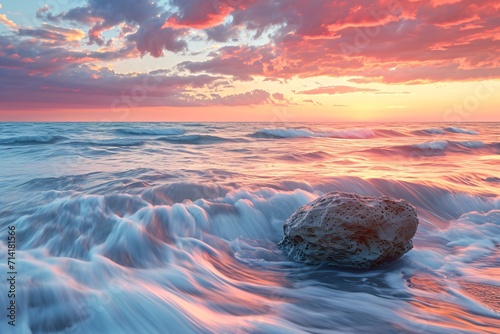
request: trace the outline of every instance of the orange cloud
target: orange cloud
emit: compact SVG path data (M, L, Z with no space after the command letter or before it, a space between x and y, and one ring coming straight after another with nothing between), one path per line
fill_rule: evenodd
M326 94L332 95L337 94L343 94L361 92L377 92L379 91L375 89L365 88L360 88L348 86L331 86L327 87L321 87L310 90L298 92L298 94L307 94L309 95Z
M17 28L17 24L14 22L7 18L6 14L0 14L0 22L6 26L10 28Z

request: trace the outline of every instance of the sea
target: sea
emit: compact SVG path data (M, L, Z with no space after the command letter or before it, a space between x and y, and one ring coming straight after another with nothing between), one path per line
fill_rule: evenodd
M273 123L0 123L0 333L364 333L500 333L500 123ZM369 270L351 269L296 263L288 259L276 245L283 238L283 223L295 210L320 196L333 191L407 199L418 211L419 223L412 250L398 260ZM15 328L10 322L12 300L15 305Z

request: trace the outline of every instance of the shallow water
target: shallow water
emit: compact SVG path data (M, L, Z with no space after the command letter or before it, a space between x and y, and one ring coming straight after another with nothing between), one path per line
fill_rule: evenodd
M7 273L7 225L16 226L17 306L16 331L23 333L361 333L497 333L500 326L500 172L500 128L498 123L442 124L253 124L224 123L188 124L176 123L1 123L0 132L1 165L0 170L0 271ZM329 191L345 191L368 195L385 195L409 200L418 210L420 222L413 249L399 260L370 271L308 266L288 261L275 246L282 237L282 222L302 205ZM0 305L8 303L6 281L0 283ZM2 333L11 331L4 314L0 327Z

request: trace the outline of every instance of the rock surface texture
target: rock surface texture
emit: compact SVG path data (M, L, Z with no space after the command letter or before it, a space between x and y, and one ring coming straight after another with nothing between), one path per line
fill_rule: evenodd
M323 263L342 267L369 268L400 257L413 248L412 239L417 230L418 222L416 210L410 203L404 200L398 200L387 197L370 197L347 193L334 192L325 195L298 209L284 224L284 238L278 245L289 257L296 261L312 264L318 264Z

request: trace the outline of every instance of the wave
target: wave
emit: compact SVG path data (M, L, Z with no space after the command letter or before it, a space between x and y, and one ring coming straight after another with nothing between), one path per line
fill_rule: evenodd
M484 180L487 182L496 183L500 183L500 178L498 177L488 177Z
M160 136L173 135L181 135L185 133L186 132L184 129L180 128L165 128L157 129L159 128L151 129L131 128L129 129L118 129L117 131L120 133L131 135L156 135Z
M453 192L435 187L406 182L400 182L378 179L366 180L350 177L332 179L326 180L312 189L310 185L282 183L275 188L263 187L257 189L243 188L237 189L208 184L178 183L142 190L139 194L77 195L54 198L29 214L18 218L14 223L19 229L20 246L25 249L42 246L47 246L53 255L73 257L80 259L88 259L93 245L107 244L98 251L105 254L113 253L113 261L128 266L138 267L140 259L134 260L131 253L145 247L120 248L119 252L113 247L122 243L139 242L138 238L159 238L161 242L170 243L174 238L185 237L200 238L202 232L230 241L238 238L269 239L277 242L282 236L282 222L300 206L314 199L322 192L318 189L351 191L355 188L359 194L378 195L382 193L399 198L405 198L415 205L440 214L447 213L454 218L474 210L493 210L500 204L487 197L481 198L476 196ZM149 237L136 229L140 226L152 233ZM87 238L87 246L82 248L82 237ZM121 252L130 256L116 255ZM462 203L460 207L455 206L457 202ZM108 237L116 234L117 239ZM51 233L56 230L62 233ZM153 258L157 255L149 254Z
M483 142L479 141L463 141L459 142L451 142L456 145L465 147L470 149L477 148L482 148L486 146Z
M23 136L4 138L0 139L0 145L27 145L48 144L52 144L60 142L69 139L63 136L39 135L35 135L33 136Z
M463 134L478 135L479 133L473 130L465 129L457 127L448 127L444 128L428 128L426 129L413 131L412 133L416 135L443 135L447 133Z
M267 187L244 187L214 191L212 186L204 183L157 187L135 194L64 194L42 202L32 211L8 222L16 227L16 256L23 265L23 275L18 275L19 301L23 314L17 324L34 332L101 332L105 328L121 333L144 332L158 332L159 327L182 333L212 332L271 333L317 332L319 327L351 333L353 324L360 330L372 325L384 332L393 332L396 323L399 331L439 333L448 330L450 325L465 325L480 320L481 330L490 328L493 315L475 306L471 307L455 283L455 278L476 277L483 264L498 260L497 233L500 222L499 202L493 198L463 194L431 186L377 179L325 178L316 185L283 183L276 186L283 190ZM421 224L415 238L415 249L391 265L363 272L323 267L313 267L290 262L275 245L283 236L283 222L298 208L316 198L324 192L333 190L352 191L366 195L385 195L408 200L417 207ZM436 317L426 308L434 297L451 312L442 322L414 320L414 315ZM182 202L156 204L152 200L151 191L157 199L177 194ZM455 315L478 309L478 314L472 321ZM423 274L431 288L418 290L419 279ZM452 217L453 222L440 225L437 217ZM0 238L6 241L6 229L0 229ZM7 246L0 242L0 251L7 254ZM323 312L325 308L336 310L335 314ZM0 326L4 333L7 326L5 320ZM201 194L192 193L197 187ZM2 304L8 299L0 296Z
M407 135L398 131L394 130L386 129L377 129L374 131L377 137L407 137Z
M301 161L299 162L308 161L312 161L323 160L328 158L332 156L331 155L325 152L321 151L314 151L316 152L311 152L299 153L282 155L277 158L281 160L292 161Z
M414 144L372 148L365 151L386 155L394 153L402 154L412 156L437 156L444 155L448 152L453 153L463 153L470 154L474 153L478 150L480 150L491 153L499 153L499 143L490 143L486 144L481 141L455 141L437 140L435 141L430 141Z
M263 129L249 135L250 137L259 138L275 138L279 139L286 138L331 138L354 139L365 139L375 137L375 131L368 129L360 129L340 130L325 132L314 132L309 130L301 129Z
M221 143L228 142L240 142L244 140L238 139L233 139L210 135L193 134L193 135L174 136L170 137L162 137L157 139L159 140L175 144L184 144L201 145L205 145Z
M465 129L457 127L448 127L443 129L445 130L445 131L453 133L461 134L465 134L478 135L479 133L473 130Z
M263 129L249 135L250 137L261 138L289 138L310 137L315 137L314 133L310 131L301 129Z
M446 141L430 141L432 142L427 142L411 145L408 147L424 150L445 150L448 146L448 142Z
M106 139L94 141L77 141L71 142L71 144L76 145L101 146L116 147L124 147L141 146L145 144L145 142L141 140L128 139L124 138L114 138L112 139Z
M446 132L446 131L440 128L428 128L430 129L418 130L420 131L415 131L415 133L420 134L420 133L429 134L445 134Z

